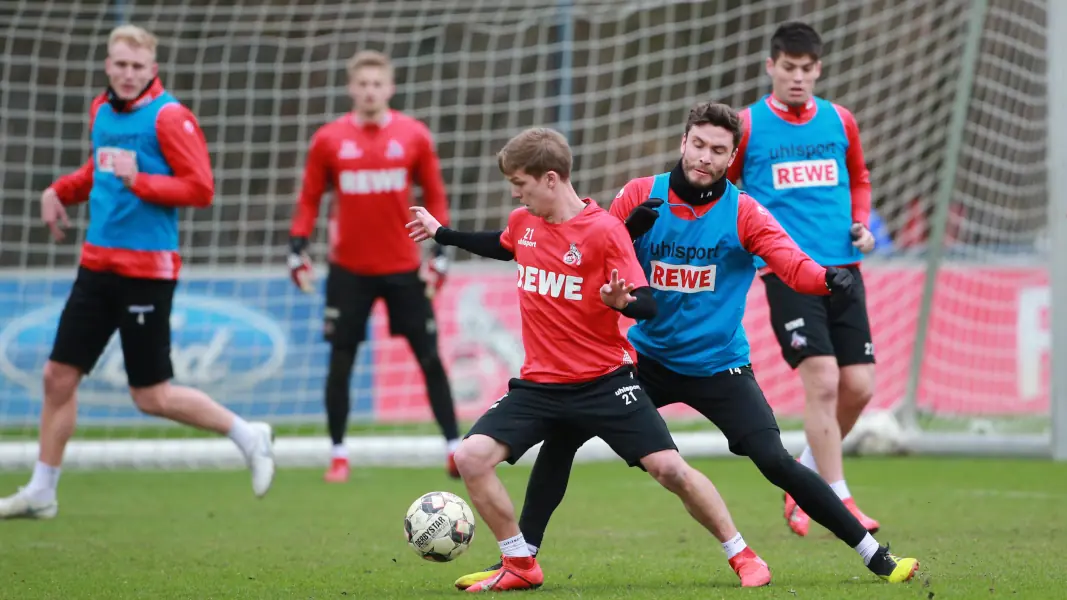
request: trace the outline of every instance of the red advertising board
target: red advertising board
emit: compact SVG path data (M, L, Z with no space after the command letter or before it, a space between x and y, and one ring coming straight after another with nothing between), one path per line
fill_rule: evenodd
M941 414L974 415L1047 413L1049 408L1048 371L1049 358L1048 277L1044 269L976 267L948 265L937 276L934 306L929 323L918 394L920 407ZM511 271L488 269L484 274L454 274L435 302L442 355L450 375L460 417L472 420L505 391L508 378L516 375L522 359L515 279ZM875 346L877 381L874 407L890 406L905 396L925 276L922 267L868 265L863 269ZM372 326L376 418L381 421L429 420L430 414L419 369L403 338L388 338L384 309L377 307ZM784 363L769 322L763 284L757 279L750 290L744 323L752 348L753 366L771 404L780 416L801 414L804 394L797 375ZM687 407L664 408L665 416L695 416Z

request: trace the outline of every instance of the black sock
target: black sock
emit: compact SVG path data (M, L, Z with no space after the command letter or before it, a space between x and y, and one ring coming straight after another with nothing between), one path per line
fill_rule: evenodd
M350 407L350 396L349 392L351 375L357 351L356 349L332 347L325 397L328 427L332 442L335 446L343 444Z
M418 361L425 380L428 398L435 418L446 440L454 440L459 439L458 424L454 408L454 404L449 382L440 357L438 353L436 337L419 335L408 337L409 344Z
M868 532L845 506L826 482L816 473L794 460L785 449L777 431L769 429L751 434L743 439L740 446L768 480L792 496L797 503L813 520L831 531L834 535L853 548L861 542Z
M545 440L538 454L527 486L525 499L519 521L519 528L528 544L539 548L542 544L547 526L552 514L562 501L566 491L575 455L578 450L590 437L574 432L555 435Z

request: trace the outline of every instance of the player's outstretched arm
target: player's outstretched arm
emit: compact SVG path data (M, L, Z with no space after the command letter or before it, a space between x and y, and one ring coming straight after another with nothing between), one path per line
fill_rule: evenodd
M848 270L834 267L822 267L799 248L795 242L766 209L748 195L742 194L739 199L738 232L743 245L751 253L761 257L775 274L792 289L801 293L815 295L828 295L851 299L855 291L854 279Z
M443 227L433 215L423 207L416 206L411 208L414 219L405 226L411 231L409 235L414 241L419 242L432 239L442 246L454 246L485 257L503 261L509 261L514 259L514 253L504 246L502 239L505 231L461 232Z
M184 106L175 104L163 108L157 118L156 131L162 155L172 171L172 175L138 173L134 156L127 154L116 156L114 167L116 175L123 179L134 194L143 201L171 207L207 207L212 203L214 194L214 182L206 140L192 112Z

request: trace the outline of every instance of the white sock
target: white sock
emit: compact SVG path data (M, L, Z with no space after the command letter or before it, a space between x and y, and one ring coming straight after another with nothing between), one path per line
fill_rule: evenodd
M721 544L727 556L728 560L740 553L747 548L747 545L739 531L733 538Z
M844 479L831 483L830 486L837 495L842 501L846 500L852 497L852 496Z
M57 486L61 471L61 467L53 467L37 460L30 481L25 488L25 492L40 500L51 500L55 498Z
M799 462L806 467L817 473L819 471L810 446L806 446L803 451L800 457Z
M879 548L879 544L871 534L867 533L863 539L855 548L855 549L863 559L865 565L868 565L871 559L876 553Z
M242 451L246 455L250 453L256 442L257 432L250 425L247 421L236 415L234 421L227 435Z
M454 453L458 447L460 443L460 439L454 439L450 440L447 440L447 453L450 454Z
M531 556L536 556L539 550L539 547L531 544L527 543L527 547L530 552Z
M348 450L346 445L342 443L342 444L333 445L331 449L331 459L348 459Z
M532 555L525 541L522 532L515 536L498 542L503 556L510 557L530 557Z

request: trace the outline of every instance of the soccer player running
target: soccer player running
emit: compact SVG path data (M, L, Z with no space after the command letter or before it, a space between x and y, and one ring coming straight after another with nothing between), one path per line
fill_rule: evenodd
M859 301L832 305L827 299L803 295L790 288L774 264L761 270L773 327L786 362L799 372L805 391L804 427L808 444L798 461L821 475L865 527L874 533L880 524L860 511L843 477L842 441L874 394L875 358L862 275L858 266L863 254L873 250L875 239L867 226L870 210L870 182L855 118L847 109L812 95L821 71L822 42L817 32L805 23L792 22L781 25L772 37L765 68L772 81L772 92L741 112L744 127L736 158L726 175L763 203L800 247L820 265L840 267L853 275ZM793 532L803 537L809 532L810 518L792 495L786 494L784 516Z
M445 281L447 259L441 247L435 244L434 257L423 266L419 246L408 237L405 225L409 219L413 182L421 186L424 206L441 222L448 222L447 198L431 131L421 122L388 106L395 91L393 68L387 55L367 50L354 55L348 63L348 90L353 103L353 111L321 127L312 137L298 202L292 222L288 263L294 283L306 292L312 292L312 271L307 249L324 192L331 187L335 195L329 225L330 245L323 332L331 348L325 395L328 428L332 443L332 461L324 477L327 482L346 482L350 472L345 436L350 408L350 380L358 348L365 339L369 316L377 298L385 300L391 335L405 336L423 374L432 412L446 440L446 469L452 477L460 477L452 456L460 438L450 385L438 350L437 329L431 299Z
M63 227L69 224L64 207L88 201L90 220L77 275L60 318L51 356L44 367L38 458L29 484L11 496L0 499L0 518L54 518L58 512L57 489L65 447L75 428L77 413L76 390L82 378L92 370L117 328L120 337L130 393L136 406L144 413L229 436L241 450L251 470L253 491L260 498L269 491L275 471L271 427L265 423L248 423L199 390L172 384L170 316L180 265L178 226L179 207L209 207L215 191L206 142L193 114L166 91L157 77L156 38L140 27L125 24L110 32L105 69L111 87L90 104L91 157L79 170L60 178L41 195L41 215L56 240L64 239Z
M507 143L498 156L498 165L511 184L512 195L525 206L511 213L505 231L463 233L444 228L424 209L415 209L416 220L409 224L416 240L429 239L518 264L518 290L525 358L520 377L509 381L508 392L482 415L462 442L455 456L472 503L499 541L503 566L490 577L467 588L469 592L515 590L539 587L543 581L542 572L515 520L514 508L494 469L504 460L514 464L528 449L564 429L600 437L631 466L639 465L680 499L693 517L720 540L737 534L723 502L710 480L683 461L664 422L634 376L633 348L619 329L619 313L638 320L655 318L657 308L624 224L588 199L579 198L570 181L572 155L565 137L552 129L535 128L522 132Z
M638 380L657 408L681 401L704 415L723 432L733 453L748 457L771 483L791 493L815 519L860 554L870 571L892 583L910 580L919 564L914 558L898 558L880 545L817 474L796 463L784 448L774 414L754 376L742 321L747 294L756 271L755 257L762 256L798 293L827 297L836 305L855 301L853 276L847 269L822 268L799 249L770 214L755 199L741 192L724 177L742 132L738 114L723 104L701 103L691 109L681 141L681 159L671 172L632 180L622 188L609 212L626 222L658 307L657 316L637 322L628 333L637 354ZM520 529L531 546L540 547L550 516L563 499L576 450L593 436L588 431L556 431L543 445L532 470L520 521ZM745 545L728 541L722 545L743 586L758 585L758 576L735 564ZM493 576L501 566L496 564L485 571L464 576L455 583L460 589Z

